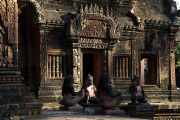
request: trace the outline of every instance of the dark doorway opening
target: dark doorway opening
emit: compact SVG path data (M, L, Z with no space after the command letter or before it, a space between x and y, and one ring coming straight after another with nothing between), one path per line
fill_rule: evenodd
M149 85L156 85L157 83L157 55L155 54L142 54L141 57L141 73L140 71L141 75L141 79L140 77L141 81L141 84L144 85L144 84Z
M89 74L93 76L94 76L94 55L93 54L85 53L83 55L83 83L84 85L87 75Z

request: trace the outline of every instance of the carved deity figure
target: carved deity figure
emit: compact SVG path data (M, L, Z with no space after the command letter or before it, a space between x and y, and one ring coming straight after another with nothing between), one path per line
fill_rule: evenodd
M120 111L117 113L124 114L124 111L119 109L118 106L121 102L123 98L121 94L121 92L115 93L113 93L112 88L110 84L112 80L112 79L108 73L101 75L98 87L97 86L97 90L99 98L99 104L102 109L107 110L111 110Z
M132 96L131 97L132 103L148 103L148 99L147 99L144 91L142 86L140 86L140 82L139 77L135 76L133 80L132 79L132 84L130 85L129 90L131 92Z
M65 106L70 107L80 107L80 105L78 104L84 97L84 90L80 90L79 92L75 92L74 89L73 85L74 81L74 77L71 75L69 75L65 77L64 82L62 87L63 103Z
M96 86L94 85L93 84L93 76L89 74L88 75L86 79L86 81L85 85L86 83L85 87L86 85L85 90L85 96L84 101L85 103L89 103L93 104L94 103L98 103L97 92Z

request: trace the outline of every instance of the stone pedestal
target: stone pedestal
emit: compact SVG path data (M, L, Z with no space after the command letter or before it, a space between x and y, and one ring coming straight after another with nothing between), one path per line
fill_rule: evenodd
M60 110L65 110L74 111L78 111L83 110L83 107L81 106L74 106L70 107L62 106L61 105Z
M138 104L129 103L128 106L128 112L130 117L137 117L150 118L156 113L157 107L158 106L152 105L151 105L148 103L136 103Z
M122 115L126 112L123 110L102 110L102 114L107 115Z

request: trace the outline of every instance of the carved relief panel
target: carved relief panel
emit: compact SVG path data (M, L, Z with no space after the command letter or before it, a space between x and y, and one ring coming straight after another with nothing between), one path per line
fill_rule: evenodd
M92 37L99 37L103 38L107 37L108 33L107 32L107 25L108 25L106 21L96 20L85 20L85 21L82 26L82 31L81 36Z
M16 26L15 17L16 13L15 6L15 2L12 0L4 1L6 0L1 0L0 3L0 67L13 67L13 63L15 66L17 59L16 53L17 51L17 44L16 35L15 24Z

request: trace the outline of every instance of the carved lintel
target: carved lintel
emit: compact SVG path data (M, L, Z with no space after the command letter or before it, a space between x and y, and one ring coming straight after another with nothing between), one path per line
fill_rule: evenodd
M95 39L85 38L81 38L79 41L79 47L83 48L87 48L102 49L107 49L109 45L107 40L99 39Z

